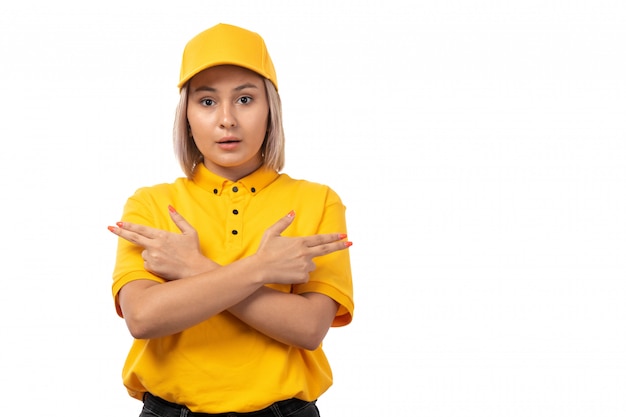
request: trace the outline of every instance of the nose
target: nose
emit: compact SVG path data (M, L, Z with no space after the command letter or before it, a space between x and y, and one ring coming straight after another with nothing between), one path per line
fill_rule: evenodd
M222 111L220 123L220 128L230 128L236 126L236 118L233 109L231 105L226 104L222 107Z

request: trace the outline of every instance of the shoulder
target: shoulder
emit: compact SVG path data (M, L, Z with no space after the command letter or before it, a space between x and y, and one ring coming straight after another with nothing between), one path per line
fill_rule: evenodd
M161 206L171 204L174 200L178 200L181 196L187 194L186 191L190 182L187 178L178 178L170 183L160 183L147 186L143 186L136 189L132 195L127 199L126 206L129 207L145 207L150 208L156 205Z
M285 173L281 173L277 180L277 184L284 187L288 187L293 190L297 190L306 193L313 193L317 195L321 194L338 196L336 192L328 185L321 183L303 179L295 179Z
M305 206L308 210L322 213L327 209L331 207L345 208L342 200L336 191L328 185L323 183L301 179L295 179L285 174L281 174L277 181L276 188L280 190L273 196L289 201L297 201L299 205Z
M127 198L123 212L123 220L140 224L150 225L156 227L164 228L169 219L167 212L167 207L172 204L176 207L186 193L185 191L185 184L189 181L185 178L180 178L171 183L161 183L137 188L133 194Z
M142 198L142 199L161 196L162 195L169 195L180 192L180 190L186 188L190 181L186 178L178 178L174 181L169 183L160 183L147 186L144 186L137 188L131 198Z

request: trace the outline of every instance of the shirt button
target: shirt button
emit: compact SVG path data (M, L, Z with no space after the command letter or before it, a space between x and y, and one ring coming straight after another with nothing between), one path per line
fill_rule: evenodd
M237 215L238 214L238 210L236 209L235 209L231 212L233 212L233 214Z
M213 189L213 193L216 194L218 193L218 190L217 189Z
M232 230L232 234L235 235L239 234L238 233L238 231L236 230Z
M233 192L238 192L238 187L235 186L232 188Z
M252 191L253 193L257 191L256 190L253 186L251 189L251 193Z

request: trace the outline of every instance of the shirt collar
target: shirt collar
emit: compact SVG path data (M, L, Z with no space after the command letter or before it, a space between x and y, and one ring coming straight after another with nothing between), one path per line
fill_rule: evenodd
M198 164L193 175L193 182L200 187L213 194L221 195L225 187L231 186L235 184L242 186L254 195L267 186L277 178L279 174L274 170L262 166L247 176L235 182L217 175L210 171L202 164Z

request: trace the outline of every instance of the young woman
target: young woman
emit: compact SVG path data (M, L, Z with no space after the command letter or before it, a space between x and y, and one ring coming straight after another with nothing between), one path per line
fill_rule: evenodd
M118 315L123 317L134 340L123 369L123 382L130 395L144 402L141 416L228 415L318 417L316 399L332 385L332 372L321 346L329 327L350 324L354 308L344 204L330 187L280 174L284 161L284 139L281 108L276 73L263 40L258 34L232 25L219 24L195 36L185 47L179 84L180 98L175 119L174 138L176 155L186 176L171 183L141 188L126 201L121 222L109 228L119 239L112 289Z

